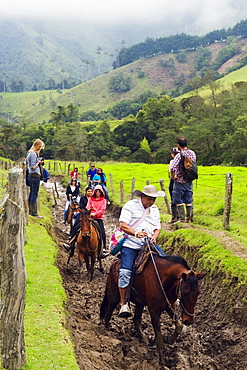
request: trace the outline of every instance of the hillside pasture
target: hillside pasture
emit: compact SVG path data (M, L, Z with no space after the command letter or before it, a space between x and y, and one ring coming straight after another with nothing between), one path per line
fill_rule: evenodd
M223 230L223 220L225 197L225 191L226 175L229 171L233 176L233 185L232 200L230 220L230 227L227 232L239 242L244 244L247 249L247 221L246 217L247 197L247 168L243 167L211 166L198 166L199 179L193 183L194 189L194 220L193 225L202 228L208 228L212 230ZM111 162L97 162L95 167L101 167L106 175L107 179L107 186L109 190L111 200L118 205L123 206L120 202L120 183L123 179L124 193L124 202L131 199L131 193L132 177L135 177L135 189L142 190L147 181L153 185L160 189L159 179L163 179L169 202L170 200L169 189L168 165L160 164L129 163ZM161 211L161 218L163 222L168 222L171 216L167 212L167 208L163 198L157 198L156 203ZM75 165L79 168L79 172L84 168L84 180L86 177L86 172L89 168L89 164L76 162L71 164L71 168ZM112 191L110 180L110 173L112 173L114 193ZM50 168L52 169L53 161L45 161L49 167L48 162L50 162ZM60 162L63 169L65 164Z

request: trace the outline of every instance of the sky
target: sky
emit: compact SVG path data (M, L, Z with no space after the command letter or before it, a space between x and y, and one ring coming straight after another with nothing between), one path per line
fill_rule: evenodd
M0 18L5 17L23 17L53 19L64 19L73 21L75 19L89 22L93 24L136 24L161 23L165 25L177 27L179 32L192 33L196 33L199 29L203 32L207 32L225 27L225 28L234 26L240 20L247 19L247 7L244 0L180 0L93 0L1 0L0 5Z

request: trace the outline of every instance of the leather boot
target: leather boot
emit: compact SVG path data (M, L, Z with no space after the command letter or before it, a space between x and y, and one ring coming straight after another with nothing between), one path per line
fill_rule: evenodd
M43 216L39 216L37 212L37 202L33 203L32 202L33 206L34 213L31 215L37 218L43 218L41 219L45 218Z
M177 212L177 208L176 204L172 203L171 204L172 217L171 221L167 222L169 223L173 223L177 221L178 219Z
M184 207L183 205L179 205L178 207L177 205L177 212L179 220L179 221L184 222L185 222L185 214Z
M191 222L192 210L192 206L186 206L186 222Z

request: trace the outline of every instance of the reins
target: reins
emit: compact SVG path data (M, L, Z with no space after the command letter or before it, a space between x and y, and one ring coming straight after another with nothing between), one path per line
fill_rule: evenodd
M155 271L163 294L168 305L173 314L173 318L174 322L175 320L180 318L182 313L182 310L188 315L194 318L195 314L192 314L187 311L182 303L182 282L183 282L182 278L180 278L178 287L177 288L177 299L175 302L175 309L174 309L169 300L164 289L158 270L156 265L152 251L150 246L150 242L148 237L145 237L144 239L148 246Z

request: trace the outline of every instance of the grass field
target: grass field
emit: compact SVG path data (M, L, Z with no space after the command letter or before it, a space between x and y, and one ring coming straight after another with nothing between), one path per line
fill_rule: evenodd
M233 185L231 210L229 234L247 247L247 221L246 217L247 199L247 168L243 167L209 166L199 166L199 179L194 182L194 225L215 230L223 230L223 218L225 198L226 176L228 172L232 174L233 178ZM123 180L124 192L124 202L130 199L132 177L135 177L135 189L143 189L147 181L152 184L160 188L159 180L163 178L169 201L171 200L168 191L169 184L168 171L168 165L160 164L128 163L111 162L101 163L95 163L96 167L102 167L107 177L107 186L109 190L110 196L114 203L121 205L120 202L120 181ZM161 211L162 220L167 223L170 219L170 215L167 213L167 209L163 199L157 198L156 203L159 207ZM75 165L79 168L79 172L82 172L82 166L85 173L90 166L86 163L77 163L71 164L71 168ZM113 190L110 181L110 174L112 174L113 184ZM50 161L51 173L54 162ZM49 161L46 161L46 166L49 166ZM62 163L62 168L64 169L64 163Z

